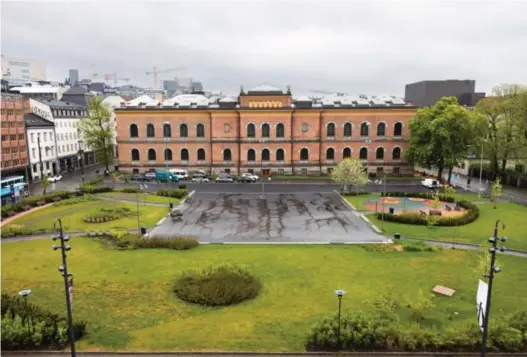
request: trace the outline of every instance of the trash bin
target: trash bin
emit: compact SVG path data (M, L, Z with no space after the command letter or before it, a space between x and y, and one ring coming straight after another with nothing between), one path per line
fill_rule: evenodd
M389 209L389 213L392 214L394 214L395 211L393 207L390 207Z
M400 239L401 237L399 233L394 233L394 239Z
M169 204L170 209L171 209L175 206L174 205L171 201Z
M186 184L180 184L179 187L179 189L186 189L187 185L186 187Z
M471 183L471 179L468 179L467 181L467 185L470 185Z
M115 167L114 165L114 170L117 171L119 171L119 167L117 164Z
M141 227L140 231L142 235L146 234L146 228L145 227Z

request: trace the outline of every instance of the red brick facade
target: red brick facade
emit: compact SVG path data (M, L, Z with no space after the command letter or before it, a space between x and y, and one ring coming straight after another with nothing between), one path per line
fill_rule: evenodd
M16 174L25 174L25 170L28 164L27 143L26 144L25 130L24 113L28 111L28 101L20 96L4 93L2 93L0 105L1 111L1 145L2 151L1 164L2 176L7 176L11 173Z
M328 173L349 151L352 158L359 158L362 149L362 159L369 172L411 173L413 169L402 160L407 146L407 122L415 113L415 107L325 108L291 108L290 95L266 97L241 96L239 108L173 108L159 107L125 108L116 110L117 133L120 166L123 171L142 172L158 168L184 168L190 170L202 169L215 172L227 171L236 174L249 171L277 174L309 174ZM165 162L164 149L171 149L172 159ZM131 125L137 125L138 137L131 137ZM163 128L167 124L171 129L170 137L165 138ZM147 136L147 125L153 125L154 132ZM182 150L188 150L188 160L181 160L187 157ZM254 125L254 137L250 133Z

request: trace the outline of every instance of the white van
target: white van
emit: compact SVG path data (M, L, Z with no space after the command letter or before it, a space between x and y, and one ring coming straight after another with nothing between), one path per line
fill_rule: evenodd
M422 185L425 187L432 189L441 187L441 183L437 180L433 179L425 179L422 181Z
M178 169L171 169L168 171L172 173L176 176L181 180L188 180L188 173L186 170Z

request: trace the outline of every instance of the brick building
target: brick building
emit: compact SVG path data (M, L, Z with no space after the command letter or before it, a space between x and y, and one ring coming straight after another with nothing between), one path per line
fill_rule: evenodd
M308 97L294 100L291 95L269 86L260 86L240 95L238 99L224 98L213 104L202 95L180 95L160 103L153 100L123 104L115 109L119 152L119 166L123 171L144 172L165 167L174 168L201 169L213 172L228 172L235 174L246 172L260 172L264 174L291 174L298 175L328 173L344 157L361 158L369 173L406 174L412 173L412 168L402 159L407 145L407 122L415 114L416 108L399 99L388 97L374 97L370 98L343 96L326 97L319 102L314 102Z
M29 105L28 100L19 95L2 92L0 101L1 115L1 147L2 151L1 162L1 177L23 175L27 178L28 155L27 150L27 146L25 132L24 115L29 109Z

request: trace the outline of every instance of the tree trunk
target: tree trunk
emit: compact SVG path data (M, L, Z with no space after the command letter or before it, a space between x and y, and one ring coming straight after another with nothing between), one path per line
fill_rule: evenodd
M450 185L451 183L451 178L453 169L453 165L449 165L448 172L448 177L447 184Z
M442 164L441 166L438 167L438 172L437 179L440 183L442 180L442 176L444 168Z

